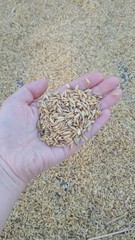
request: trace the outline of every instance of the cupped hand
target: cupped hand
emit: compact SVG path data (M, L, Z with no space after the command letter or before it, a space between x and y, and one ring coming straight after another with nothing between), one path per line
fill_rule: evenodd
M40 140L38 130L36 126L37 125L38 117L37 99L46 91L48 86L47 81L43 79L39 79L25 85L15 93L5 100L0 110L0 155L3 160L12 170L15 175L17 176L26 184L34 177L43 171L44 171L55 165L68 157L76 151L80 146L74 145L71 149L67 146L63 147L50 147L46 144ZM90 81L90 87L93 93L97 93L102 95L101 105L101 109L102 113L101 115L92 126L91 130L85 134L89 138L97 133L108 120L111 114L110 109L113 105L117 103L120 98L122 94L120 89L118 87L118 79L115 77L110 77L105 79L101 73L89 73L69 83L73 89L77 84L80 89L85 89L89 87L86 81L86 76ZM67 87L63 86L57 91L64 91Z

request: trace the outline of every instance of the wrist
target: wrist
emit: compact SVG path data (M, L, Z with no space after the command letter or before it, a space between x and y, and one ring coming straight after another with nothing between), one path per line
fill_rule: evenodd
M0 155L0 232L1 232L10 213L13 207L19 196L24 189L25 188L25 184L17 177L6 163L2 157Z
M4 184L3 185L5 189L5 190L9 191L16 192L16 194L20 194L25 188L25 186L24 182L20 180L18 176L17 177L13 171L4 160L2 156L0 154L0 184Z

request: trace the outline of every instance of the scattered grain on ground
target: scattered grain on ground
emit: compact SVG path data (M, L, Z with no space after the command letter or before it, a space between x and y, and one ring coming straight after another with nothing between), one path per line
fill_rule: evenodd
M34 180L20 197L9 218L0 240L63 240L85 240L90 238L120 231L132 226L132 230L109 238L109 240L134 240L135 232L135 194L134 190L135 162L135 93L134 45L135 41L134 37L135 33L134 23L135 1L131 0L68 0L32 0L1 0L0 5L1 42L0 67L0 102L20 87L25 83L44 75L49 81L50 92L71 80L89 71L101 71L106 76L114 75L119 77L123 95L122 99L113 110L112 117L108 123L93 140L88 142L81 150L69 159L58 166L44 173Z

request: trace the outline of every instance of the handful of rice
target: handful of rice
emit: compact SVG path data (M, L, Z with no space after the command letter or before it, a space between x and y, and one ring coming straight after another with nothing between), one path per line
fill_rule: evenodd
M45 94L39 103L39 116L38 127L40 134L40 139L46 143L50 146L55 146L62 147L66 145L72 147L73 144L79 144L81 139L87 140L85 132L90 130L92 125L95 121L101 114L100 109L100 102L101 96L92 94L90 89L82 90L78 89L78 85L73 89L70 88L69 84L66 84L67 88L64 92L58 93L54 93L49 96Z

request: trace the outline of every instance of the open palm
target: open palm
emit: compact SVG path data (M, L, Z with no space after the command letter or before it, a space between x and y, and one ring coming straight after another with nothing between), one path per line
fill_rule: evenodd
M20 89L12 95L4 102L2 107L0 111L0 155L13 171L23 182L27 183L34 177L43 171L55 165L61 161L65 159L75 152L80 146L75 145L70 149L67 145L63 148L57 147L50 147L39 139L38 130L36 126L38 119L38 115L37 100L47 89L47 80L41 79L27 84ZM101 101L101 108L102 114L96 121L93 125L90 131L86 133L87 137L89 138L97 133L104 124L106 123L110 116L110 108L118 101L121 96L121 91L118 87L118 80L116 77L112 77L104 79L102 73L89 73L69 83L73 89L78 84L80 89L86 89L87 87L86 76L90 81L90 87L93 93L100 93L103 97ZM67 88L63 86L57 91L63 91ZM114 97L113 92L117 93Z

